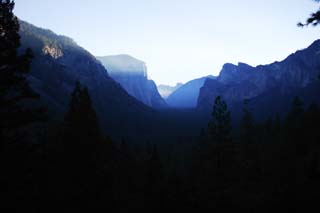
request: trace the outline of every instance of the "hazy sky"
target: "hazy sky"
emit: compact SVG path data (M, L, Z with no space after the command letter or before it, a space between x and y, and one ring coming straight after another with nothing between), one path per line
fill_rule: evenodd
M218 75L223 64L227 62L235 63L243 62L253 65L264 64L283 59L292 52L306 47L319 37L320 28L307 27L303 29L296 27L297 22L305 20L311 12L315 11L319 5L310 0L170 0L67 0L63 1L51 0L16 0L16 7L15 12L19 18L41 27L50 29L57 33L71 37L79 44L95 55L129 54L146 62L148 69L149 76L158 83L173 84L208 75Z

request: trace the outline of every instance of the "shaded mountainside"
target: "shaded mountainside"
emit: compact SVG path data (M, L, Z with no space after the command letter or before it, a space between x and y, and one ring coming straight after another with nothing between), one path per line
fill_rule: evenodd
M75 83L78 79L83 85L87 86L102 129L105 134L111 136L117 141L121 141L121 138L125 138L128 142L141 144L150 143L172 144L184 138L198 136L200 123L196 116L195 112L183 111L170 111L172 110L159 111L155 110L144 104L128 94L121 86L121 85L111 78L104 67L96 58L83 48L78 46L72 39L62 36L57 35L51 31L42 29L22 21L19 22L21 26L20 31L22 47L19 49L22 51L28 47L32 48L35 56L32 62L31 72L28 77L29 82L36 92L40 94L41 99L48 108L51 119L57 122L61 121L68 107L70 99L70 95L75 86ZM155 90L157 86L152 84Z
M117 57L113 58L113 63L119 70L112 68L109 75L104 66L86 50L80 47L71 39L63 36L59 36L48 30L41 29L22 21L20 30L22 45L21 50L31 47L35 56L32 65L32 69L28 79L34 89L41 95L41 99L48 105L51 117L61 120L68 106L71 92L77 80L87 86L100 122L104 132L118 139L125 137L140 143L154 143L158 142L171 143L188 138L196 138L199 134L200 128L206 126L206 119L210 118L209 114L212 108L212 104L216 96L221 95L228 103L236 121L242 115L243 99L250 99L250 107L257 118L264 119L270 115L286 113L290 106L293 96L298 95L302 97L307 105L313 101L320 102L318 93L319 89L319 82L318 78L320 65L320 41L316 41L308 48L291 55L282 62L276 62L270 65L252 67L242 63L238 65L226 64L217 78L202 78L187 83L170 95L168 102L172 100L181 105L171 105L181 108L191 108L197 104L197 111L189 110L172 110L156 111L134 98L118 83L109 76L113 75L124 76L128 77L128 69L144 87L129 79L132 84L128 84L132 88L139 86L142 95L146 95L146 91L150 91L148 102L154 107L159 107L163 101L158 92L155 84L147 80L147 73L144 63L126 56ZM173 97L185 97L174 100ZM152 101L152 97L161 102ZM124 59L128 63L121 63Z
M162 85L158 85L157 87L159 92L162 97L166 99L167 98L174 92L182 86L184 85L181 83L177 83L176 86Z
M21 50L30 47L33 51L35 56L32 65L31 73L28 77L32 87L41 95L41 99L48 105L50 113L56 118L61 119L68 106L70 95L75 86L75 82L78 80L83 84L87 86L100 122L104 132L118 137L122 137L122 129L126 129L126 133L131 137L135 137L142 132L147 132L151 128L152 124L147 127L144 120L151 120L150 117L153 117L154 111L131 96L117 83L109 76L105 68L88 52L84 49L80 47L71 39L63 36L59 36L50 31L38 28L21 20L20 25L21 25L20 32L22 45Z
M134 58L128 55L114 55L116 56L111 56L97 57L105 67L108 71L109 75L116 81L131 95L145 104L151 107L156 108L163 108L167 106L165 102L160 95L154 81L148 79L147 68L144 62Z
M212 79L216 78L212 76L208 76L203 78L195 79L193 80L188 82L180 87L170 95L169 96L166 100L169 106L177 108L194 108L197 106L197 102L199 95L200 89L204 84L207 78Z
M207 79L204 85L201 89L198 101L198 110L208 113L211 109L216 96L221 95L229 104L234 112L240 112L244 100L249 100L251 107L256 115L264 118L279 113L286 112L290 106L294 96L299 95L308 105L312 102L320 102L320 98L318 94L319 90L319 81L318 77L320 72L320 39L306 49L298 51L280 62L276 62L268 65L262 65L255 67L242 63L237 65L229 64L224 65L217 79Z

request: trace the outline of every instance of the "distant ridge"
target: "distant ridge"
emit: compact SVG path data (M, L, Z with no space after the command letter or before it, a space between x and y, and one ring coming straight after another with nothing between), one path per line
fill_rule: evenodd
M211 76L208 76L190 81L180 87L171 94L170 94L166 100L169 106L177 108L195 108L197 105L197 101L199 96L200 88L203 86L206 79L213 79L216 77Z
M261 65L253 67L244 63L239 63L238 65L230 64L225 64L222 69L217 79L207 79L201 89L197 106L198 110L210 112L216 96L221 95L235 111L242 108L241 103L245 100L251 100L253 109L256 115L265 118L269 116L273 116L277 113L281 114L290 108L293 97L297 95L304 99L306 106L312 102L316 102L320 103L320 97L318 88L320 83L318 78L320 73L320 40L316 40L307 48L298 51L288 56L285 60L266 65Z
M107 70L110 76L122 86L128 93L142 102L147 105L154 108L163 108L168 107L166 103L160 95L157 88L155 83L148 78L146 63L131 56L122 54L123 55L115 55L111 56L97 57L101 62Z
M109 76L106 70L96 58L83 48L79 46L71 39L67 37L54 34L52 31L39 28L20 20L20 32L22 45L20 51L30 47L33 51L35 56L32 62L31 72L28 78L31 85L41 97L41 99L49 108L49 113L53 119L61 120L68 106L71 92L74 88L76 81L80 81L84 85L88 87L89 93L92 99L94 107L97 112L103 132L116 138L129 137L134 140L138 137L143 138L145 132L152 128L151 124L146 125L145 121L150 119L154 113L152 109L128 94L122 87ZM124 135L123 129L127 129Z
M158 90L161 96L166 99L170 95L182 86L184 85L182 83L178 83L175 86L163 85L164 84L156 86L158 87Z

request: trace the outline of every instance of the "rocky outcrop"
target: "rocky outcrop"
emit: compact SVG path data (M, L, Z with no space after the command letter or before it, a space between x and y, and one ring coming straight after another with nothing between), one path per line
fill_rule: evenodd
M145 104L151 107L156 108L163 108L167 106L166 103L160 95L154 81L148 79L147 68L144 62L134 58L128 55L117 55L115 56L96 57L105 67L112 78L116 81L131 95Z
M46 55L50 55L53 59L57 59L63 56L63 54L62 50L58 48L53 46L45 45L42 50L43 54Z

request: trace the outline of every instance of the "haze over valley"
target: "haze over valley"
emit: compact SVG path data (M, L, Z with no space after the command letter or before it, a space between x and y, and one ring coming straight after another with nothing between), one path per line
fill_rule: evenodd
M153 1L106 0L78 1L0 0L0 194L3 199L0 208L4 212L11 209L15 212L148 212L161 213L170 211L189 212L310 212L318 209L320 182L320 46L319 32L320 14L319 0L250 1L169 0Z

